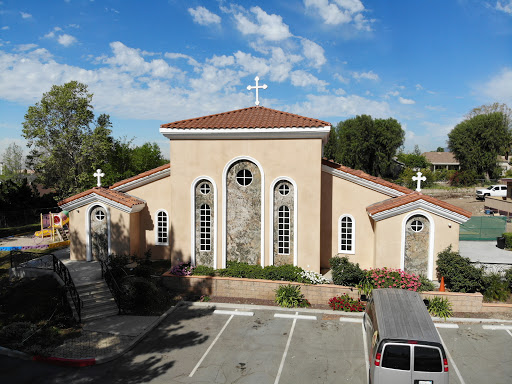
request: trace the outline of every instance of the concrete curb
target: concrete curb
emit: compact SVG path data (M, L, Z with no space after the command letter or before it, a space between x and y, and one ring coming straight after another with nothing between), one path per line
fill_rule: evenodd
M186 305L182 300L174 306L170 308L157 319L147 328L132 340L129 345L120 351L115 353L97 358L93 357L78 359L71 359L59 357L46 357L37 355L33 356L23 352L6 348L0 346L0 355L4 355L9 357L42 362L54 365L76 367L84 367L94 365L103 364L112 361L128 352L130 350L137 344L150 332L158 326L166 317L172 313L179 307Z

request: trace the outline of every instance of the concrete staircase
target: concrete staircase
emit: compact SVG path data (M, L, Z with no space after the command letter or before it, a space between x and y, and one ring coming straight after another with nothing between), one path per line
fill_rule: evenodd
M75 285L83 304L82 311L82 322L90 321L91 320L113 316L118 314L118 308L108 286L104 280L94 281Z

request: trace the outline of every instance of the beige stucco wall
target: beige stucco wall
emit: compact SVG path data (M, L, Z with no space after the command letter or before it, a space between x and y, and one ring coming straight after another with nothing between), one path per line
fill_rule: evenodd
M431 220L431 235L435 233L432 250L433 264L432 274L428 278L435 279L436 275L436 262L438 253L442 251L452 244L452 251L458 251L459 233L459 224L444 218L422 210L416 210L382 220L375 223L375 256L374 267L379 267L400 268L402 264L404 235L404 227L406 219L414 213L423 215Z
M345 180L326 172L322 171L322 205L321 236L322 240L321 251L321 268L329 269L329 259L339 253L338 228L338 221L343 214L351 214L355 223L355 231L354 254L346 254L352 262L359 263L361 268L370 268L374 266L374 253L375 245L372 219L367 214L366 207L377 202L390 198L386 195Z
M87 226L88 228L87 214L90 208L96 205L100 205L106 207L107 211L107 215L110 219L110 235L111 243L110 252L116 254L130 254L130 215L115 208L111 207L106 204L92 203L70 211L70 258L73 260L86 260L87 252Z
M153 259L169 259L171 254L171 247L174 236L172 228L170 228L169 235L169 246L161 245L155 245L156 239L155 228L157 210L165 210L170 218L172 217L171 210L171 177L166 177L161 179L137 188L126 191L126 193L146 201L146 206L142 211L138 213L139 220L133 219L134 225L139 225L140 231L133 230L133 241L138 241L139 247L132 246L133 250L137 249L137 256L143 256L145 251L150 250ZM140 233L138 239L135 239L136 233Z
M288 140L170 140L171 166L171 231L173 235L173 242L171 248L173 262L191 260L191 186L195 179L202 176L210 177L215 182L217 190L217 212L216 216L217 230L216 236L217 267L221 268L223 257L223 211L224 205L223 172L227 164L239 156L257 161L261 166L264 177L264 264L268 266L270 249L269 240L271 230L269 209L272 196L270 186L276 178L286 176L294 180L297 185L298 203L298 265L309 270L320 271L320 210L321 158L322 144L321 139L292 139Z

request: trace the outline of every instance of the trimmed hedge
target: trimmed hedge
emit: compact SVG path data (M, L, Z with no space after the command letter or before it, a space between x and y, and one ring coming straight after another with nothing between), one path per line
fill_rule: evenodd
M512 249L512 233L503 233L502 235L505 239L505 248L510 249Z
M438 278L444 277L447 288L454 292L461 292L465 293L476 292L481 292L485 289L484 280L484 272L482 267L478 268L472 265L469 258L462 257L459 253L451 250L451 246L450 246L438 254L437 267Z
M348 257L333 257L329 260L333 281L333 283L337 285L348 286L356 286L365 276L364 271L360 268L358 263L355 264L349 261Z

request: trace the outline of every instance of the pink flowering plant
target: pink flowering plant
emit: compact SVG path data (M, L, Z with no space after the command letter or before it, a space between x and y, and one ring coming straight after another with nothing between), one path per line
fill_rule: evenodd
M192 275L192 274L194 267L192 267L190 262L188 263L183 263L183 262L179 264L172 267L170 271L171 274L179 276L188 276Z
M413 274L409 274L399 269L377 268L378 269L365 270L365 276L358 286L359 291L367 295L374 289L379 288L393 288L404 289L412 291L418 291L421 285L420 276Z

